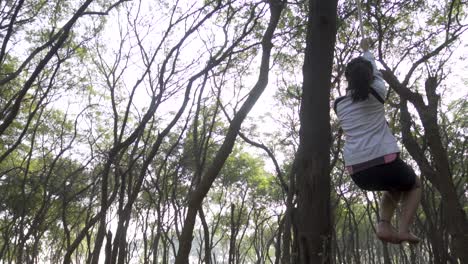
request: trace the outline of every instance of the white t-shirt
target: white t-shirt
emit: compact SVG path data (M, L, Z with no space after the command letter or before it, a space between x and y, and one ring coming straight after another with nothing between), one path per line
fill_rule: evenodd
M349 95L337 99L335 103L336 111L339 121L345 135L344 155L345 165L348 166L365 162L392 153L400 152L397 142L387 124L384 109L384 105L373 95L370 93L368 99L354 103ZM377 69L373 55L367 51L362 56L372 63L374 79L370 86L384 99L387 93L387 89L383 80L382 75Z

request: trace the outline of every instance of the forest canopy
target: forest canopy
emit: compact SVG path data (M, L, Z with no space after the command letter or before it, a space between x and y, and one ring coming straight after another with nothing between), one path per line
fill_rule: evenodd
M410 163L421 178L423 195L413 230L423 240L418 246L390 245L376 239L374 227L380 192L362 192L352 181L344 167L342 148L345 139L333 109L333 101L346 93L344 70L347 62L359 54L360 26L356 1L285 1L207 0L203 1L83 0L13 0L0 3L0 263L304 263L298 252L302 248L298 233L321 228L320 219L331 227L315 253L326 263L468 263L468 192L468 102L468 62L467 1L361 0L364 33L373 40L372 50L389 91L385 107L387 120L402 149L400 156ZM320 172L304 177L300 156L308 155L304 140L306 131L323 131L317 142L326 144ZM326 185L314 189L314 195L322 198L331 215L322 215L300 195L313 179L325 180ZM303 108L312 105L314 95L323 96L321 116L308 116ZM313 58L320 65L314 73L325 78L325 83L303 76ZM328 37L312 31L322 20L332 28ZM330 79L324 72L327 64L319 58L321 53L330 54ZM323 50L316 50L325 39L336 43ZM306 210L317 222L303 223ZM336 10L333 21L328 20L331 10ZM325 123L311 122L322 117Z

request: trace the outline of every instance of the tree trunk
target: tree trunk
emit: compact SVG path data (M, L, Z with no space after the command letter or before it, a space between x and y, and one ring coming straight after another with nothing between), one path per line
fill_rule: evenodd
M268 80L271 50L273 46L272 41L274 32L278 24L281 13L284 7L284 2L277 0L270 0L270 20L262 40L262 45L263 51L261 61L260 72L259 77L257 82L244 103L234 117L229 127L224 141L220 148L216 154L211 165L203 175L200 183L194 191L190 193L187 212L181 234L179 238L179 247L175 261L175 264L184 264L188 263L196 217L198 210L201 206L204 198L207 194L212 184L219 173L224 163L232 150L241 125L243 121L254 105L268 84Z
M452 240L452 250L454 257L458 259L463 263L468 263L468 252L465 247L468 245L468 223L466 215L460 202L453 181L448 160L448 154L442 142L437 121L437 117L439 96L435 93L437 81L430 77L426 82L426 91L428 99L428 105L425 104L421 94L412 93L408 88L403 86L391 72L385 70L384 75L385 80L397 91L402 98L400 105L401 116L400 121L402 128L402 132L403 142L408 151L417 163L421 171L436 188L440 193L445 208L443 216L447 225L448 231ZM412 135L411 130L411 118L407 106L407 99L415 106L424 128L424 136L427 141L431 155L433 159L433 165L428 160Z
M112 262L112 232L110 231L109 230L106 236L106 240L105 255L105 259L104 263L107 264L111 264Z
M299 249L299 261L304 264L317 263L332 263L331 248L331 240L332 236L331 227L330 191L330 150L331 144L330 109L329 105L330 99L331 76L334 47L336 38L337 0L327 1L310 0L309 5L308 24L306 42L305 59L303 69L303 91L301 103L300 116L301 127L300 132L300 144L298 152L297 176L298 204L297 224Z
M236 245L237 229L238 224L237 226L235 219L235 204L232 203L231 206L231 227L230 240L229 251L228 264L234 264L235 262Z
M297 173L296 174L297 168L297 160L295 156L289 175L289 187L287 195L286 206L286 210L284 216L284 221L283 242L281 255L282 255L281 264L288 264L292 263L291 248L291 229L293 225L292 213L294 209L293 198L294 200L295 185L295 181Z
M204 238L204 242L205 246L204 251L204 257L203 259L201 258L205 264L210 264L211 262L211 250L212 246L210 242L210 238L209 227L202 207L199 210L199 216L202 223Z

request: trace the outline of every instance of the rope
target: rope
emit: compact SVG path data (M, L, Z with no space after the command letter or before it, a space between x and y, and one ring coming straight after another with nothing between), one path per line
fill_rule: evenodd
M357 9L358 13L359 24L360 28L361 38L364 39L365 37L363 26L363 23L362 12L360 0L356 0Z

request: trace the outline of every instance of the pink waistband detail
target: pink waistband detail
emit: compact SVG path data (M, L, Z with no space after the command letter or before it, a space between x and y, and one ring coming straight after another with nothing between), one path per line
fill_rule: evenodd
M398 156L398 153L390 153L392 154L387 154L383 156L384 160L384 164L390 163L394 161ZM350 166L346 166L346 168L349 174L352 174L353 172L353 167L352 165Z

